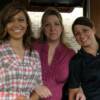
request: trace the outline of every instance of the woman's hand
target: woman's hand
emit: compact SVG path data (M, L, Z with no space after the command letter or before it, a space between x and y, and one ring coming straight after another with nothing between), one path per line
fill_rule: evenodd
M86 98L83 92L81 91L77 93L76 98L75 100L86 100Z
M86 100L85 94L84 93L81 87L78 88L70 89L69 90L69 100Z
M14 100L26 100L28 99L24 96L19 96Z
M41 98L46 98L52 96L52 94L50 90L45 86L42 85L42 86L37 87L35 90L35 91L40 97Z
M30 100L40 100L40 97L34 90L31 95Z

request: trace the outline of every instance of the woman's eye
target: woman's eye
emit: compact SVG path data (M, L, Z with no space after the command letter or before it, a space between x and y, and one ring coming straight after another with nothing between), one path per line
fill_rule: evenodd
M49 26L49 24L45 24L45 27Z
M18 21L23 22L27 20L24 18L19 18Z
M83 29L83 32L88 32L90 30L86 29Z
M60 24L61 23L56 23L54 24L59 26Z

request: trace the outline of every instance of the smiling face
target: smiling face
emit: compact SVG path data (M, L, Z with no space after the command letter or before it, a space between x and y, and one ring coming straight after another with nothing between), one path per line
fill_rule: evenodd
M52 15L48 16L45 20L45 22L43 26L45 35L46 35L48 41L60 41L61 33L62 35L62 27L59 20L56 15Z
M95 38L95 29L93 28L87 27L89 26L81 25L78 24L74 26L74 34L77 42L84 48L92 45L93 42Z
M23 35L24 35L27 29L27 23L25 15L23 12L20 12L18 13L9 20L5 28L5 30L9 35L10 39L17 39L15 40L21 39L22 40L23 39Z

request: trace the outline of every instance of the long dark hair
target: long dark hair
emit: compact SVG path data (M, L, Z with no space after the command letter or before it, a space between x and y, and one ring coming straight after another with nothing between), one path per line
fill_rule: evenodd
M18 2L14 2L10 3L1 11L0 16L0 41L2 42L8 40L9 40L9 35L6 31L5 33L5 28L7 24L8 24L10 19L18 13L21 12L23 12L26 18L27 24L28 25L26 33L24 35L23 40L23 44L25 48L31 48L31 44L34 39L33 40L32 34L33 34L31 26L31 22L29 16L28 16L26 8Z

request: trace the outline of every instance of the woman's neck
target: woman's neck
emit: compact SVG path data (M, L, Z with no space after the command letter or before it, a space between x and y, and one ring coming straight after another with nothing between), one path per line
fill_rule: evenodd
M92 54L92 55L96 56L99 46L100 45L96 42L94 42L91 46L87 47L84 48L84 50L88 53Z
M15 40L10 40L10 44L15 53L19 56L22 61L24 58L24 54L25 50L23 44L23 42L18 40L19 41Z
M12 48L17 49L22 49L23 48L23 44L22 40L18 41L20 40L10 40L10 45L11 43Z
M54 58L55 52L56 49L59 44L59 41L55 41L57 42L48 42L49 47L48 52L48 65L51 65Z
M55 48L59 45L60 41L49 41L48 43L49 47L51 47Z

